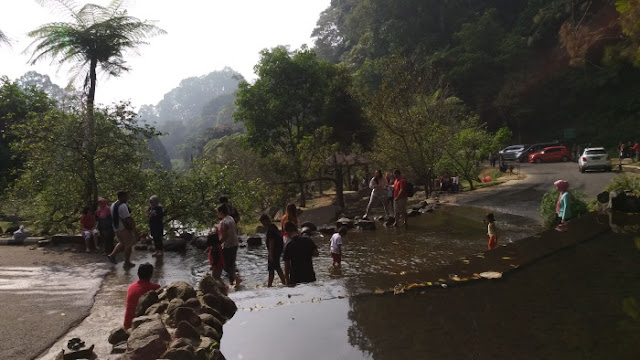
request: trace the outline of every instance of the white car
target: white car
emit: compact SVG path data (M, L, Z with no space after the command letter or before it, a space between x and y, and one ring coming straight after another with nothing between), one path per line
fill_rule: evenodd
M578 158L579 171L583 173L587 170L594 170L598 169L603 170L609 172L612 170L611 159L606 150L602 147L596 147L594 148L585 148L583 154Z

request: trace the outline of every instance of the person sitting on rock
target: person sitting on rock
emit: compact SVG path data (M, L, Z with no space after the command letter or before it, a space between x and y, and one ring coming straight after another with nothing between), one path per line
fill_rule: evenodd
M89 206L83 208L82 216L80 218L81 232L83 237L85 241L86 252L89 253L91 252L90 247L90 242L93 237L93 239L96 251L99 251L100 249L98 242L99 238L99 233L96 227L96 218L95 214L91 210Z
M136 309L139 300L143 295L149 291L155 291L161 287L159 284L151 283L151 279L154 271L153 265L149 263L145 263L140 265L137 272L139 279L128 287L126 301L126 307L124 321L123 325L125 329L131 329L132 321L136 316Z

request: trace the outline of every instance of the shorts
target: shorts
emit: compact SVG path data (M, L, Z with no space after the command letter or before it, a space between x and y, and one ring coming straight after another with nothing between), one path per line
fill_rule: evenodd
M494 249L498 247L497 238L495 235L489 237L488 248L490 250Z
M89 239L92 238L93 235L99 234L98 230L94 229L92 230L84 230L82 231L82 235L85 239Z
M117 231L116 230L116 234L118 242L122 244L127 248L133 247L135 245L137 241L134 233L133 230L125 229Z
M222 251L224 262L224 269L230 281L234 281L236 273L236 260L237 256L238 246L235 246L230 248L223 248Z
M335 263L340 263L341 261L341 254L331 253L332 261Z
M407 197L403 197L398 199L394 200L394 206L395 214L403 214L407 212L407 205L408 199Z

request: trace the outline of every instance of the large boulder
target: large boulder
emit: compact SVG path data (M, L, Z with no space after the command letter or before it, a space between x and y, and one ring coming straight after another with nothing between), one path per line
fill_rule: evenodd
M201 341L196 350L196 358L199 360L211 360L215 358L215 352L219 347L219 343L212 339L206 337L202 337Z
M605 204L609 203L610 193L607 191L603 191L597 195L597 199L599 203Z
M191 298L187 300L184 305L197 311L200 309L201 305L201 304L198 298Z
M165 312L167 310L169 303L164 301L152 305L146 310L145 315L161 314Z
M149 291L144 294L139 298L138 303L136 307L135 314L136 316L140 316L144 315L149 307L159 302L158 294L154 291Z
M188 240L183 238L171 238L164 241L163 248L164 251L175 252L182 252L186 250L186 245L187 247Z
M186 282L182 281L176 281L167 286L166 291L168 299L171 300L178 298L184 301L188 300L188 299L196 297L196 292L191 285Z
M204 313L199 315L200 318L203 324L205 324L213 328L220 333L222 333L223 325L221 321L215 316L211 314L207 313Z
M203 305L201 308L201 314L208 314L213 316L214 317L222 324L226 323L227 319L217 310L207 305Z
M212 327L207 325L203 325L202 330L203 328L201 335L205 337L211 338L217 341L220 341L222 336L219 332Z
M262 238L258 235L254 235L247 238L247 245L250 246L261 246L262 244Z
M331 235L335 233L336 231L336 227L331 225L322 225L324 226L320 226L318 229L319 232L325 235Z
M172 299L168 304L166 311L167 314L172 315L175 310L180 307L184 306L184 301L180 299L176 298L177 299Z
M236 314L237 308L235 302L228 297L224 295L220 294L207 294L202 297L203 302L208 306L219 311L221 315L227 319L231 318Z
M215 294L219 293L227 295L228 291L228 287L220 280L213 278L210 274L206 274L208 275L203 276L199 283L199 290L204 294Z
M302 228L309 228L311 232L314 232L318 230L317 226L311 222L307 221L305 222L304 222L299 226Z
M117 328L112 330L108 338L108 342L113 345L120 343L127 340L129 338L130 334L125 328L121 326Z
M175 360L193 360L197 359L195 352L195 348L191 344L187 344L180 347L172 346L162 355L162 359Z
M609 206L612 211L616 211L628 213L633 213L640 212L640 199L621 189L618 189L611 192L609 200Z
M376 229L376 225L374 221L368 220L358 220L358 223L357 221L356 226L362 230L374 230Z
M188 307L179 307L173 313L172 317L174 324L178 324L182 321L185 321L191 324L192 326L197 327L202 323L201 319L192 308Z
M341 227L353 228L355 225L355 224L354 220L344 217L340 217L336 222L336 227L340 228Z
M136 360L159 359L160 357L166 350L171 337L161 320L155 320L144 323L132 331L127 342L127 350L125 354L125 358L131 360Z
M131 329L133 330L135 329L144 323L155 320L159 320L160 318L159 314L154 314L152 315L148 315L135 317L132 321L132 325Z
M176 338L200 339L200 335L198 332L189 322L185 321L181 321L177 326L174 336Z
M205 236L198 236L193 240L191 244L195 247L201 250L204 250L208 248L208 244L207 237Z

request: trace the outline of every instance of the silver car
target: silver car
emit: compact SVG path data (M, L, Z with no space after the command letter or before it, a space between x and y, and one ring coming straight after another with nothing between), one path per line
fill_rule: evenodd
M602 147L594 147L590 148L585 148L583 153L578 160L579 170L580 172L585 173L586 170L597 170L597 169L609 172L612 171L611 159L609 155L606 150Z
M528 145L511 145L499 151L499 154L504 160L508 160L512 161L517 159L517 154L521 153Z

